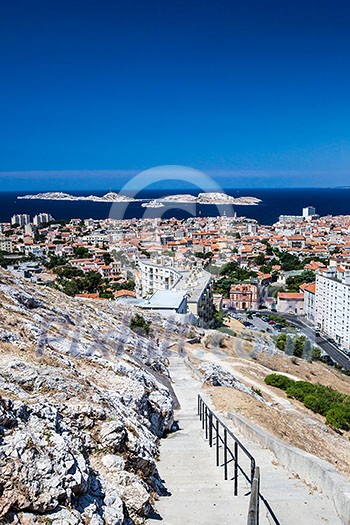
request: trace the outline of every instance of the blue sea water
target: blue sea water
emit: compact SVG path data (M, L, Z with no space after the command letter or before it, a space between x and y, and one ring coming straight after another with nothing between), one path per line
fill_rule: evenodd
M350 188L333 188L251 189L225 189L226 193L236 197L249 195L263 199L259 206L235 206L234 210L238 216L244 216L258 220L262 224L273 224L280 214L301 214L302 207L310 205L315 207L318 214L322 215L330 215L350 214ZM17 195L21 195L25 193L0 192L0 222L9 221L11 216L16 213L26 213L32 216L41 212L50 213L56 219L87 218L102 219L110 216L112 204L87 201L65 201L27 200L17 199ZM159 217L168 218L175 217L180 219L185 218L194 214L204 216L216 216L225 212L228 215L232 214L232 206L199 205L169 204L162 208L151 209L142 207L140 202L132 202L126 206L122 204L113 204L113 211L112 216L118 216L119 205L123 218L141 218L147 213L147 217ZM138 198L152 199L171 194L171 191L151 190L139 193ZM103 195L107 191L88 191L76 192L66 191L73 195ZM178 189L172 193L179 193Z

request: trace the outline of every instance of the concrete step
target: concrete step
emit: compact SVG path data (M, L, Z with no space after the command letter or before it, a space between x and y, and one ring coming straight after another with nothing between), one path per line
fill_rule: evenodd
M148 520L148 525L155 525L161 521L167 525L233 525L246 525L249 500L249 496L244 496L249 490L249 486L243 476L239 475L239 496L233 496L233 482L223 480L223 468L216 467L215 448L210 449L209 444L205 439L197 413L197 394L201 392L202 386L192 374L182 358L172 357L170 369L174 389L182 408L176 412L180 430L162 440L158 465L159 473L171 495L160 498L156 505L158 514ZM330 500L324 495L313 491L300 480L293 478L288 471L276 463L275 458L271 452L239 435L231 420L220 417L234 432L255 458L261 470L261 491L271 505L282 525L340 525L340 521ZM268 516L261 501L260 525L270 525L274 522ZM249 473L249 463L244 460L242 455L245 470ZM232 475L232 464L228 475Z

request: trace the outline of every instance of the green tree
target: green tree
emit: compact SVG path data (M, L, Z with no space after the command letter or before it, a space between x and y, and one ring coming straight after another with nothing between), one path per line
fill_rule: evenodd
M98 273L94 271L88 271L80 281L84 292L90 293L94 293L98 292L100 285L101 287L102 281L102 276Z
M265 261L265 255L262 253L260 254L256 257L255 256L254 263L259 266L260 266L264 265Z
M294 356L294 343L293 339L289 336L288 336L286 341L285 350L286 355L292 356L293 354Z
M277 339L276 344L277 348L282 351L285 351L287 337L286 333L280 333Z
M110 265L113 260L113 259L110 253L109 252L105 252L104 254L103 252L103 257L105 265Z
M71 279L84 276L84 272L82 270L72 266L68 265L64 266L62 266L54 268L53 270L58 276L62 278Z
M321 349L318 347L314 346L312 350L312 360L320 360L321 356Z
M303 354L306 341L306 337L304 336L300 336L302 337L296 337L294 341L294 356L299 357L299 358L303 357Z
M303 271L300 275L288 277L286 280L286 285L288 292L298 292L301 284L306 283L310 283L314 281L315 280L315 276L314 272L310 270L305 270L307 271Z
M73 249L74 255L78 258L91 258L92 256L88 248L84 247L74 247Z
M130 329L139 334L139 335L146 336L150 335L151 327L151 322L146 320L142 315L136 313L136 314L131 317L129 325Z

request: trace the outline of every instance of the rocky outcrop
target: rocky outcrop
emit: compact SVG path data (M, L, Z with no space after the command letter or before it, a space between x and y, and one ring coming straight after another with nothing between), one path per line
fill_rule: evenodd
M173 420L173 400L166 384L168 378L166 349L167 345L166 323L161 318L152 318L153 330L158 332L159 346L152 340L138 336L128 328L130 313L106 301L98 305L69 298L53 290L29 285L0 270L0 523L68 525L77 524L102 525L141 524L151 509L155 497L164 490L156 466L159 439L172 428ZM186 329L175 325L174 338Z
M204 383L208 384L212 386L219 386L228 387L236 389L253 397L263 402L263 397L256 392L251 388L247 386L239 380L232 374L219 365L217 364L207 362L203 363L199 366L199 370L203 377Z

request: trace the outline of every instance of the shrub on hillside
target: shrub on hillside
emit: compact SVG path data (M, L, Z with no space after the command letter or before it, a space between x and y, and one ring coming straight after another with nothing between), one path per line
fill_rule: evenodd
M265 383L271 386L274 386L283 390L287 390L287 388L291 386L295 381L283 375L275 374L269 374L265 379Z
M303 403L305 407L310 409L314 412L326 416L326 423L335 429L350 430L350 396L337 391L330 387L318 384L313 384L306 381L295 381L283 375L277 374L270 374L265 379L266 384L279 388L285 391L288 396L296 399Z
M304 397L304 406L309 409L316 413L318 413L324 416L326 415L329 409L328 404L325 399L318 397L314 394L309 394Z
M303 402L305 397L310 394L314 394L314 385L310 383L303 381L294 381L293 384L288 387L286 391L288 397L292 397L302 402Z
M129 325L130 329L142 336L147 336L150 334L151 328L151 322L146 320L143 316L139 314L136 314L131 317Z
M338 428L344 430L350 430L350 406L338 403L332 406L328 411L326 415L326 423L330 426L336 429Z

